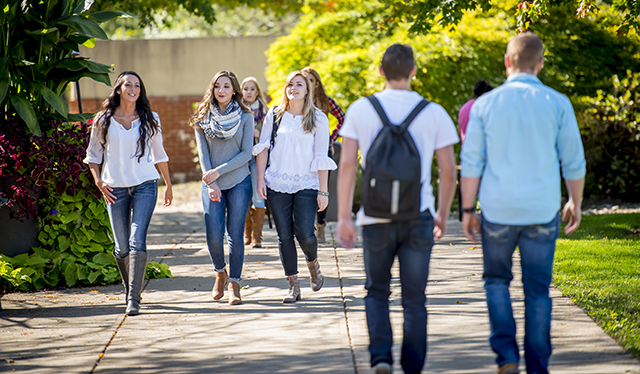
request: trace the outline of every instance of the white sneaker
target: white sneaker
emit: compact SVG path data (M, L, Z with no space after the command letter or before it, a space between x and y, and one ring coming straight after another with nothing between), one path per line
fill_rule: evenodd
M383 362L379 362L374 368L374 374L391 374L392 372L392 367L389 363Z

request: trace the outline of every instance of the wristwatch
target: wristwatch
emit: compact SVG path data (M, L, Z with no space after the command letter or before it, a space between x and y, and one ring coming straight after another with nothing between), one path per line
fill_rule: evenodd
M463 207L462 212L467 213L474 213L476 212L476 208L474 207L470 208L464 208Z
M318 191L318 195L329 197L329 192L327 191Z

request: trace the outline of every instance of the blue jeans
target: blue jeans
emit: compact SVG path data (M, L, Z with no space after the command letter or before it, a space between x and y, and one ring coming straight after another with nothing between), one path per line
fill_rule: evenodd
M265 200L261 198L258 194L257 189L257 167L255 157L252 157L249 163L250 172L252 188L252 201L254 208L265 208Z
M316 213L318 208L317 203L317 190L302 190L292 194L282 193L267 189L267 198L272 215L274 219L278 237L280 257L286 276L297 274L297 254L294 239L295 235L307 261L312 261L316 259L317 255L317 240L314 230Z
M114 187L112 192L117 198L113 204L107 204L107 209L109 216L114 237L115 245L113 255L119 258L124 258L128 256L130 251L135 251L146 252L146 238L148 229L157 200L158 185L156 180L149 180L138 185L130 187Z
M433 237L434 221L428 209L417 220L411 221L369 225L363 226L363 244L367 294L365 298L366 315L370 341L369 346L372 367L381 362L393 363L392 352L393 337L389 314L389 305L391 270L395 257L399 260L404 321L403 328L403 341L401 353L401 364L405 373L420 373L426 360L427 338L427 317L425 292L427 283L431 250L434 243Z
M202 194L207 243L210 256L216 272L223 272L226 266L224 252L225 220L229 255L229 280L234 281L240 281L243 267L244 255L244 247L243 236L247 212L250 206L251 192L251 186L250 177L248 176L241 182L229 189L221 191L221 198L219 202L210 201L207 185L202 184Z
M559 214L550 222L545 224L516 226L495 224L490 222L483 217L481 227L482 242L484 262L484 279L491 331L489 339L493 351L497 354L496 363L500 366L509 363L519 363L519 350L516 339L516 325L513 313L509 290L509 286L512 279L512 257L516 247L519 247L522 271L522 279L525 297L525 330L524 345L527 374L548 374L548 364L552 349L550 335L552 303L549 294L555 249L559 228Z

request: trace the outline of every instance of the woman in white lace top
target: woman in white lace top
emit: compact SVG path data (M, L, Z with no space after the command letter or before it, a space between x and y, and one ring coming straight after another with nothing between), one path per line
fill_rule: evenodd
M253 154L257 156L258 192L262 198L266 198L274 219L278 235L280 256L289 285L289 292L282 302L294 302L300 299L300 282L297 276L297 254L294 239L295 235L305 256L310 273L310 283L313 291L319 291L323 284L323 277L320 271L317 255L317 240L314 229L316 211L326 209L329 197L328 188L328 170L336 169L336 163L326 155L329 144L329 129L327 116L314 106L310 82L300 71L296 71L287 76L282 103L269 111L264 121L260 141L253 149Z

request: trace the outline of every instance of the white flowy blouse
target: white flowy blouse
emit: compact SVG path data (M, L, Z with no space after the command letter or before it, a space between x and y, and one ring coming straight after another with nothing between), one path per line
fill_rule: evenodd
M316 129L310 133L305 133L301 125L303 116L299 115L295 116L285 111L277 131L274 147L270 152L270 164L265 171L265 179L267 187L275 191L283 193L295 193L304 189L319 190L318 170L335 170L338 165L328 156L329 140L329 125L327 116L316 108ZM270 147L274 116L274 107L267 114L264 121L259 143L253 147L253 155L257 155Z
M92 128L87 154L83 162L87 164L91 163L102 164L101 179L111 187L132 187L147 181L158 179L160 176L154 164L162 162L168 162L169 158L164 149L161 130L148 140L143 157L138 161L136 154L139 135L140 120L136 119L132 123L131 129L127 130L111 116L104 150L100 142L99 128ZM153 115L160 127L160 121L158 115L154 111Z

